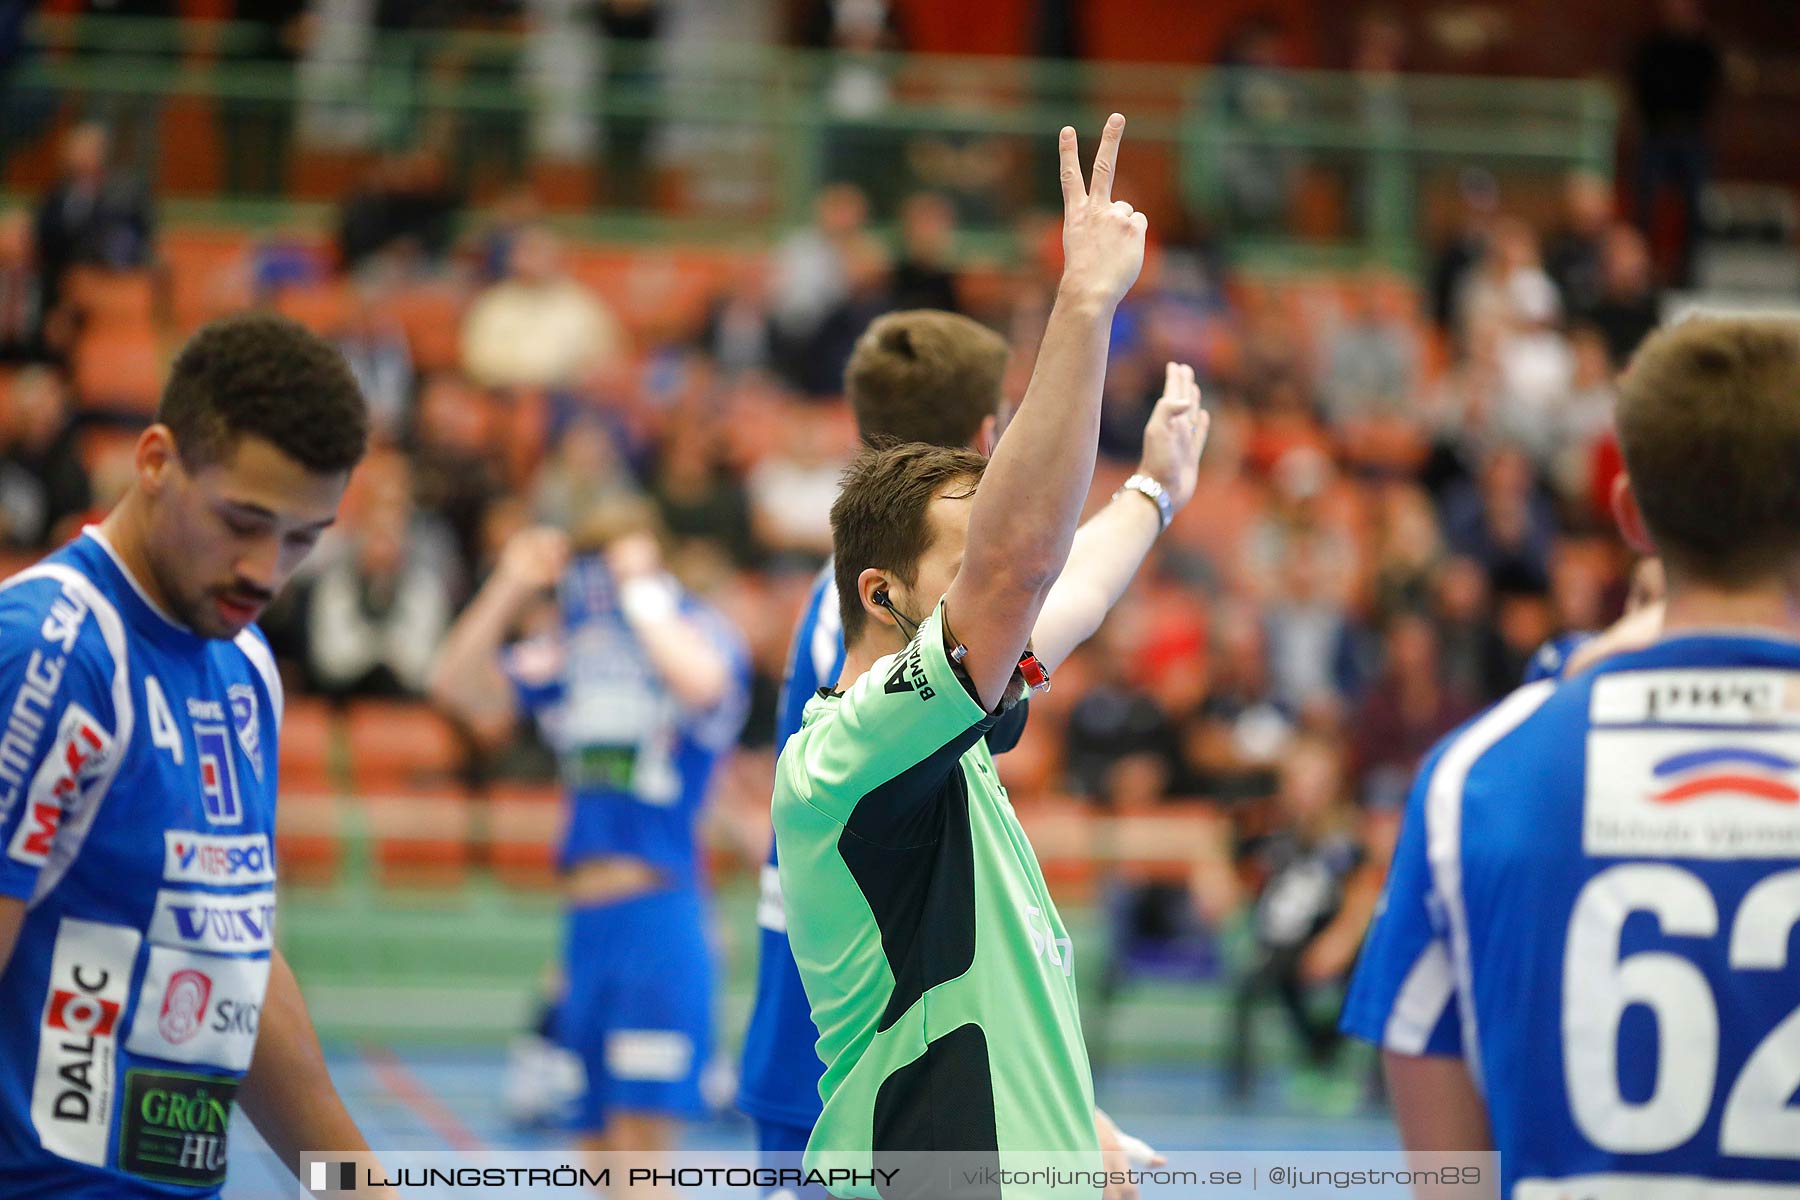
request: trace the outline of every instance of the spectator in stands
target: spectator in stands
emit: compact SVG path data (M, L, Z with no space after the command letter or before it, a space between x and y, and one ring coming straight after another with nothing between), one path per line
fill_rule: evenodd
M1607 233L1615 218L1612 188L1606 179L1585 170L1572 173L1564 183L1562 223L1547 240L1544 255L1545 269L1557 287L1565 312L1578 312L1598 301L1602 284L1602 260Z
M860 237L850 244L844 257L846 294L825 314L798 359L790 363L789 378L805 396L825 398L841 395L843 375L858 339L875 318L891 310L890 267L884 247L873 237Z
M746 482L757 543L779 563L784 561L799 567L815 567L830 555L832 543L828 514L837 494L841 475L848 460L848 448L834 441L831 420L826 414L790 404L786 424L791 434L750 470Z
M1347 318L1333 329L1326 341L1315 385L1328 420L1337 427L1394 414L1412 405L1419 374L1420 346L1411 326L1395 312L1390 296L1393 288L1384 289L1376 278L1369 278L1349 292Z
M27 367L12 383L10 405L0 408L6 419L0 430L0 545L18 549L47 549L74 535L74 525L89 511L92 498L89 478L77 451L76 434L66 393L57 375L47 367Z
M1435 576L1433 613L1438 629L1445 686L1456 693L1475 697L1482 704L1507 694L1519 684L1519 675L1511 674L1506 647L1495 627L1492 612L1492 590L1484 565L1471 558L1460 556L1447 560Z
M47 357L43 321L43 282L36 262L29 215L22 208L0 212L0 363L40 362Z
M1196 716L1187 722L1181 734L1185 790L1215 798L1224 804L1272 795L1276 768L1296 731L1295 715L1272 692L1264 627L1251 606L1230 602L1218 610L1214 666L1207 697Z
M345 268L356 272L376 256L394 257L408 270L428 270L442 263L451 249L455 220L462 202L446 180L443 159L427 149L386 155L372 167L361 186L346 197L340 216L338 247Z
M1617 397L1614 381L1616 371L1604 335L1592 325L1578 325L1571 331L1570 341L1574 367L1569 395L1559 408L1560 447L1552 466L1552 480L1568 511L1577 511L1592 495L1596 448L1613 432L1613 413Z
M1428 283L1430 313L1439 328L1451 334L1460 342L1462 332L1458 312L1468 275L1486 258L1489 237L1499 209L1498 185L1491 173L1479 168L1466 168L1458 175L1458 194L1459 208L1456 225L1436 254Z
M668 6L661 0L596 0L592 14L606 45L606 67L602 84L604 102L643 103L644 93L657 85L658 75L652 58L655 40L664 23ZM651 118L639 112L618 111L608 113L606 146L602 161L606 194L614 206L647 207L654 201L650 168Z
M1591 303L1577 314L1580 320L1596 327L1604 338L1614 369L1622 371L1639 344L1660 323L1661 299L1654 280L1649 248L1641 232L1622 223L1611 226L1604 238L1598 294Z
M226 190L230 192L274 198L282 195L292 139L295 106L291 97L279 95L253 99L236 98L217 107L225 145ZM316 17L310 11L310 0L258 0L258 4L239 6L245 42L239 58L261 68L263 78L282 80L293 86L295 64L305 52L316 28Z
M1354 960L1380 889L1379 872L1364 870L1366 857L1349 798L1341 748L1317 734L1304 734L1284 754L1279 771L1277 828L1247 840L1241 854L1257 867L1263 882L1247 909L1255 950L1237 986L1230 1054L1230 1078L1234 1096L1248 1096L1253 1079L1253 1017L1262 998L1273 993L1299 1038L1308 1066L1318 1071L1330 1067L1340 1043L1336 1015L1315 1013L1312 992L1342 982Z
M607 502L633 498L638 490L607 428L598 418L582 415L570 422L538 471L532 491L532 509L535 522L569 531L575 523Z
M423 696L427 670L450 621L452 598L457 589L445 552L448 537L414 512L407 461L398 454L377 452L362 466L353 516L311 579L306 615L310 676L322 691L335 696Z
M488 510L504 492L490 436L491 426L485 397L465 379L450 371L428 377L421 390L411 455L415 501L420 510L444 520L465 568L483 560L483 539Z
M1363 674L1362 651L1356 630L1344 605L1331 586L1322 538L1306 537L1291 542L1282 571L1281 586L1265 613L1273 695L1289 709L1305 717L1317 715L1335 719L1359 687Z
M1681 210L1682 236L1677 283L1688 283L1702 195L1711 170L1710 124L1725 82L1724 60L1716 37L1707 29L1699 0L1660 0L1658 26L1635 46L1629 68L1633 96L1642 125L1635 215L1641 228L1651 229L1656 201L1665 187L1673 186Z
M343 324L333 335L333 343L344 357L363 392L368 405L372 437L377 444L397 445L409 427L416 381L412 352L405 329L385 305L392 291L383 281L367 280L355 288L355 298Z
M691 541L708 541L723 547L739 567L749 566L755 558L749 499L742 482L726 464L718 431L703 420L693 418L675 421L663 441L651 489L666 531L679 544Z
M36 219L36 252L44 287L44 311L52 311L61 298L67 272L77 266L95 266L122 271L145 265L152 253L153 219L150 197L139 180L110 168L110 140L106 129L95 122L74 127L62 147L62 174L41 202Z
M1392 481L1382 487L1376 501L1372 578L1373 611L1378 620L1398 612L1426 607L1431 599L1434 574L1442 561L1443 547L1429 493L1412 482Z
M1438 633L1430 619L1421 612L1402 610L1389 617L1384 635L1384 668L1380 677L1361 698L1352 723L1352 749L1361 802L1366 809L1397 813L1404 805L1420 759L1437 740L1476 711L1476 700L1446 685L1440 676Z
M851 184L834 184L823 189L815 202L813 223L788 235L775 249L771 262L771 291L775 332L778 340L778 365L784 377L798 381L808 369L807 356L814 339L827 317L850 296L851 256L867 238L868 203L862 191Z
M1446 540L1454 552L1480 563L1497 591L1542 592L1548 587L1550 554L1555 533L1554 510L1540 490L1531 460L1517 448L1502 446L1491 452L1482 468L1478 482L1459 484L1445 499L1443 517Z
M1140 607L1130 601L1113 609L1087 657L1095 674L1069 714L1066 741L1067 784L1073 793L1108 808L1140 809L1162 801L1171 780L1173 732L1168 715L1146 689L1138 671L1138 645L1143 633Z
M770 297L768 261L759 253L745 254L732 263L724 288L711 304L698 336L698 347L727 378L748 371L763 371L773 368L775 349Z
M1295 151L1277 141L1261 141L1255 137L1260 129L1276 133L1302 116L1303 98L1284 71L1292 65L1285 29L1275 16L1258 12L1245 17L1227 38L1219 66L1224 67L1222 110L1236 127L1237 136L1222 154L1220 169L1234 226L1257 232L1281 231L1287 223L1301 163Z
M900 210L900 254L892 270L891 303L896 310L925 309L959 312L957 284L952 258L955 235L955 210L948 200L936 193L922 192L907 198Z
M613 367L626 351L625 336L615 317L588 288L568 274L563 265L561 240L546 228L537 227L521 233L514 244L507 278L479 293L465 318L462 333L463 365L471 377L486 387L566 388L574 386L592 372Z
M1558 291L1541 265L1536 233L1522 221L1507 218L1496 225L1483 266L1468 280L1459 310L1464 338L1471 345L1492 334L1500 379L1499 408L1493 415L1496 430L1507 439L1530 447L1537 461L1544 463L1555 450L1554 405L1566 393L1571 367L1567 345L1560 331L1562 312Z

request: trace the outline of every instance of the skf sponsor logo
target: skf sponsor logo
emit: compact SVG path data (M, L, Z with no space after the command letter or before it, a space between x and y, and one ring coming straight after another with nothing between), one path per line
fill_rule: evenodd
M935 697L935 690L928 684L928 677L923 665L920 645L915 640L902 655L897 656L889 672L884 689L887 694L896 694L910 691L916 693L922 701Z
M164 878L170 882L213 884L272 883L276 877L268 836L259 834L224 836L188 831L166 831Z
M140 941L140 934L131 928L65 918L58 928L39 1037L38 1056L31 1100L31 1119L42 1147L63 1158L94 1165L105 1164L115 1099L116 1032Z
M126 1173L149 1180L198 1187L217 1187L225 1180L230 1116L238 1081L232 1079L161 1070L133 1069L126 1074L117 1166Z
M181 1044L188 1041L200 1030L212 987L211 978L200 971L189 968L175 972L171 977L164 994L161 1011L158 1017L158 1028L163 1037L172 1044Z
M83 789L102 774L114 748L111 735L81 706L71 702L64 711L55 741L33 779L26 798L28 807L7 850L13 859L36 867L46 863L62 818L76 807Z
M1800 855L1800 731L1732 729L1712 732L1691 728L1595 728L1588 734L1582 846L1589 855L1682 858L1785 858Z
M148 935L153 944L219 953L261 953L271 949L276 900L272 890L240 895L220 895L209 893L166 889L158 892Z
M236 1071L247 1070L251 1059L269 970L269 959L230 958L175 950L153 945L125 1049L133 1053L181 1063L206 1065Z

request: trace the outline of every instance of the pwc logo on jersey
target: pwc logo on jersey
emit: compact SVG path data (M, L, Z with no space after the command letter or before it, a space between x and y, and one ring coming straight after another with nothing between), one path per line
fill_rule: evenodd
M251 1059L270 966L269 959L230 958L153 946L125 1048L130 1052L174 1062L204 1065L235 1071L246 1071Z
M116 1038L141 937L135 929L65 917L58 927L38 1037L38 1055L31 1096L31 1120L43 1148L63 1158L93 1165L105 1164L115 1104Z
M197 832L169 830L164 832L165 846L164 879L169 882L228 885L270 883L275 879L274 861L268 837L264 834L223 836Z
M274 892L266 890L242 895L220 895L204 892L165 889L158 892L147 936L153 944L227 954L268 952L271 948L276 905Z
M11 859L40 868L47 860L63 818L77 809L88 788L105 774L113 752L113 738L94 716L73 701L65 708L56 737L26 792L25 811L7 850Z

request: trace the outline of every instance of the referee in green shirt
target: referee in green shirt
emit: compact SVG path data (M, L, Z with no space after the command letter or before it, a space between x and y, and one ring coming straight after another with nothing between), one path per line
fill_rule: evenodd
M1100 1183L1101 1167L1091 1076L1080 1027L1071 942L996 772L992 755L1016 742L1025 722L1025 695L1041 668L1026 648L1045 596L1062 570L1092 477L1112 314L1142 267L1146 219L1109 195L1124 119L1114 114L1104 132L1088 188L1083 187L1072 129L1060 133L1065 268L1029 389L993 456L916 444L869 450L852 467L832 511L835 572L848 656L837 688L815 697L777 764L773 811L789 934L819 1033L824 1110L805 1154L808 1169L865 1171L918 1162L916 1152L957 1151L958 1187L905 1177L882 1193L981 1197L1080 1196L1083 1188L1030 1176L1048 1166ZM1206 422L1190 381L1167 415L1196 455ZM1132 480L1167 521L1167 498L1153 479ZM875 1196L874 1187L849 1187L842 1195Z

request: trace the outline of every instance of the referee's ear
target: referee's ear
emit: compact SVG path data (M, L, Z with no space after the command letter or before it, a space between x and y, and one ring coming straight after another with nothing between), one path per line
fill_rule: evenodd
M858 593L864 612L864 624L883 624L899 629L899 625L895 617L886 606L876 599L878 595L897 605L901 602L894 592L895 581L884 572L874 568L866 568L858 575Z

